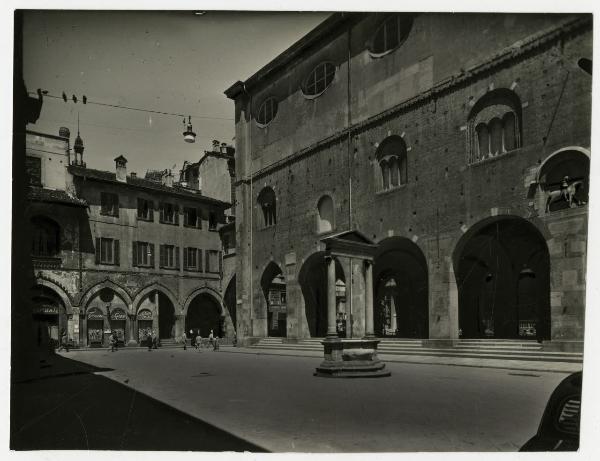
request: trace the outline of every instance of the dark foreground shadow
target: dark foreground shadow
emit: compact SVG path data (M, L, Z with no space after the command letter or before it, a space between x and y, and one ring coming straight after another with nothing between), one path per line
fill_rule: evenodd
M11 425L10 448L14 450L102 450L239 451L266 452L262 448L175 409L105 377L92 374L99 369L75 361L56 356L50 365L45 366L53 370L40 379L12 384L11 395Z

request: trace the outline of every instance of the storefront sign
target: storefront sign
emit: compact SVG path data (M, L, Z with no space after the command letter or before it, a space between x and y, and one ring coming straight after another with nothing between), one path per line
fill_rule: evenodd
M103 320L103 315L101 311L97 309L93 309L88 312L87 317L88 320Z
M119 309L116 309L111 311L110 318L111 320L122 321L126 320L126 314L123 310Z
M58 306L44 304L44 305L35 306L33 313L36 314L53 315L57 315L59 314L59 310Z
M152 312L148 310L144 309L144 310L139 311L137 316L138 320L151 320L153 319Z

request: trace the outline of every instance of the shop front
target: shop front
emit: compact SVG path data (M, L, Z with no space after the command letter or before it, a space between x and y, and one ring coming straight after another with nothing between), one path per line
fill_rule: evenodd
M102 347L103 343L104 320L104 316L101 310L97 308L91 308L87 314L87 338L88 346L93 347Z
M124 310L119 308L120 309L114 309L110 311L110 324L111 332L117 336L117 344L121 347L125 345L125 340L126 322L127 316Z
M147 345L147 338L152 334L153 326L153 315L151 311L147 309L143 309L138 312L137 318L138 332L138 343L141 345Z

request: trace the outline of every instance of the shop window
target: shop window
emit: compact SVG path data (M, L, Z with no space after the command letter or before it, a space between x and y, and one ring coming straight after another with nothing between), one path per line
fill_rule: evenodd
M118 217L119 215L119 199L117 194L113 193L101 192L101 208L100 212L102 215Z
M304 82L303 92L305 96L317 96L323 93L333 81L336 72L336 68L334 64L330 62L325 62L319 64L314 68Z
M154 243L134 241L132 247L132 262L133 266L140 267L154 267Z
M256 118L257 123L263 126L268 125L275 117L277 113L278 108L278 104L277 100L273 97L268 97L260 106Z
M160 204L160 221L161 223L178 225L178 206L171 203L166 203L164 202Z
M317 230L319 233L323 233L332 231L334 227L334 206L333 201L331 197L326 195L319 200L318 205L318 219Z
M370 45L369 50L372 56L377 57L389 53L401 45L406 39L412 27L412 18L405 15L394 14L386 19L379 27L375 33Z
M179 247L172 245L165 245L160 245L160 268L169 269L179 269Z
M56 257L60 251L60 226L52 220L41 216L31 218L32 232L32 244L31 253L33 256L48 257Z
M258 203L262 211L264 227L268 227L272 226L276 224L276 198L274 190L270 187L265 187L260 193L258 197Z
M202 267L202 250L197 248L186 247L184 250L184 269L190 271L201 271Z
M521 111L520 101L514 92L506 89L498 89L488 93L475 104L469 116L470 145L469 164L477 163L506 153L521 147L521 131L520 127Z
M96 264L116 265L120 265L120 259L119 240L109 238L97 237L96 240L95 257L96 255Z
M153 202L149 200L138 198L137 201L137 216L138 220L153 221Z
M187 227L192 227L196 228L200 227L201 220L199 218L199 214L197 209L192 207L184 207L184 225Z
M408 174L407 169L407 153L406 146L402 138L398 136L390 136L381 143L377 151L376 156L379 166L381 181L379 185L379 190L386 190L395 188L403 185L407 183Z

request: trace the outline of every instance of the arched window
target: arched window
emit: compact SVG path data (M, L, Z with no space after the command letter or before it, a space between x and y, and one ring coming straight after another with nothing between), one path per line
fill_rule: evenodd
M582 206L588 203L590 159L584 152L573 148L569 148L555 153L549 156L540 167L538 178L538 182L541 190L544 195L544 205L546 213Z
M498 89L489 92L481 98L473 107L469 116L470 143L468 160L470 164L477 163L488 158L506 153L521 147L521 129L520 125L521 115L521 104L516 94L509 89Z
M412 18L405 15L393 14L382 23L376 31L369 48L372 56L376 57L381 56L395 49L404 42L408 35L412 26Z
M317 65L306 78L303 89L304 96L317 96L324 92L328 86L332 83L335 75L336 69L334 64L330 62L324 62Z
M31 251L33 256L39 256L52 257L57 255L60 251L60 226L51 219L40 216L36 216L31 219L32 231L32 247Z
M278 105L277 100L273 97L269 97L263 101L259 108L256 118L256 120L260 125L265 126L269 124L275 117L277 113Z
M264 227L272 226L276 224L276 198L274 190L270 187L265 187L260 193L258 197L258 203L262 211L263 216L264 220Z
M318 205L318 216L317 231L320 233L329 232L333 230L334 224L334 206L333 201L331 197L326 195L319 200Z
M408 174L407 173L407 153L406 146L403 139L399 136L390 136L381 143L377 151L376 156L380 169L382 180L380 184L380 190L385 190L397 187L407 183Z

